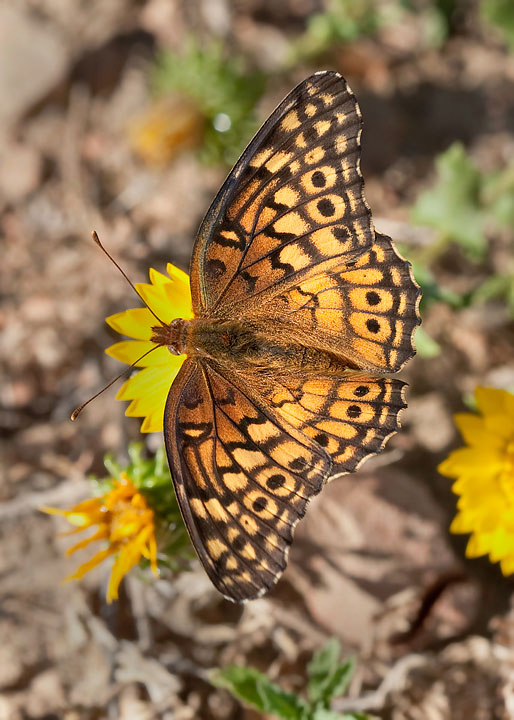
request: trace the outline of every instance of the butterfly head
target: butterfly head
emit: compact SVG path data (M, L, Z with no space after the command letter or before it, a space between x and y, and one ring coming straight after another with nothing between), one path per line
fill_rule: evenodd
M159 325L152 327L152 332L151 341L160 346L166 346L171 353L175 355L180 355L185 353L186 339L191 321L176 317L171 323Z

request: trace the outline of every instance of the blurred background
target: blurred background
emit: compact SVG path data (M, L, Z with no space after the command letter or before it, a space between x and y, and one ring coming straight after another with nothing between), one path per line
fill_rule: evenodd
M210 683L207 670L234 663L256 667L287 689L302 692L307 660L329 637L339 638L345 655L356 654L358 665L349 691L352 698L382 689L367 709L383 718L514 718L514 634L513 583L485 559L465 560L466 536L451 536L448 529L457 507L450 480L438 474L436 465L460 442L451 415L466 408L476 384L514 388L514 6L511 0L132 0L21 0L0 3L0 230L2 246L2 478L0 488L0 717L15 720L123 718L250 719L262 717ZM40 505L71 506L88 494L88 473L103 474L103 455L110 450L123 462L129 441L142 440L152 452L161 444L161 435L140 436L138 420L126 417L113 389L100 397L72 425L70 412L122 369L103 350L118 339L103 318L138 303L125 282L88 237L93 228L135 282L145 282L150 265L164 273L167 261L187 271L196 228L234 160L272 109L298 81L325 67L340 71L356 93L364 118L362 169L376 228L390 235L412 263L424 293L417 355L402 375L410 384L402 431L355 475L338 479L315 499L299 527L286 574L268 596L242 607L221 599L197 565L173 579L144 583L136 574L125 581L119 603L105 605L106 568L100 568L78 584L59 584L78 564L64 555L70 540L56 536L64 524L37 511Z

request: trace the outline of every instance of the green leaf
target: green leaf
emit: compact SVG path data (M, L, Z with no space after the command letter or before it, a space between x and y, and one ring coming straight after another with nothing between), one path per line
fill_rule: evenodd
M338 666L325 687L324 698L327 703L333 698L338 697L344 694L350 681L353 676L355 669L355 658L350 658L342 664Z
M514 163L499 171L490 173L484 178L483 187L483 195L484 201L488 208L490 214L497 224L509 228L514 228Z
M355 668L355 662L352 658L340 664L339 660L340 652L340 643L336 638L332 638L320 651L316 652L308 666L309 681L308 686L308 696L313 704L321 704L327 709L332 698L343 694L351 679Z
M331 0L326 10L322 12L313 14L308 18L306 30L292 45L291 61L297 62L300 58L320 56L335 47L352 42L363 36L373 35L386 23L380 12L380 5L373 0L361 0L357 3L352 0Z
M474 292L472 298L473 302L485 302L498 298L504 300L511 315L514 316L514 272L511 274L501 274L493 275L483 282Z
M464 147L459 143L455 143L436 159L436 165L438 176L437 181L433 188L422 193L418 197L412 209L412 217L414 222L436 228L443 238L458 243L472 260L481 260L487 247L484 232L486 217L481 204L481 175L466 153Z
M274 714L285 720L303 720L307 715L308 707L304 701L293 693L286 692L269 680L266 676L255 669L232 665L211 674L211 681L214 685L227 689L237 698L255 707L263 712Z
M236 666L228 666L221 670L216 670L211 673L210 678L213 685L226 689L237 698L252 705L260 710L264 710L264 704L258 689L258 679L264 676L255 669Z
M481 7L481 13L483 18L489 23L497 28L501 33L512 51L514 51L514 4L512 0L482 0Z
M340 714L336 712L322 708L317 708L313 713L310 720L369 720L368 716L364 714L360 713L348 713Z
M300 698L294 694L284 691L276 685L270 682L265 675L259 680L258 687L259 693L263 702L265 712L274 713L285 720L303 720L308 709L306 703Z
M441 352L441 346L425 331L423 327L418 327L416 330L414 340L414 344L416 348L416 352L422 357L428 359L438 356Z
M335 638L331 638L325 646L318 651L314 653L313 657L307 667L309 677L308 688L308 696L313 703L320 701L324 696L324 691L330 679L335 672L339 664L339 658L341 650L339 641Z
M431 270L425 264L413 259L411 262L414 276L422 291L422 298L420 306L421 314L427 307L436 302L444 302L454 309L458 309L466 304L464 298L453 291L437 283L437 282Z

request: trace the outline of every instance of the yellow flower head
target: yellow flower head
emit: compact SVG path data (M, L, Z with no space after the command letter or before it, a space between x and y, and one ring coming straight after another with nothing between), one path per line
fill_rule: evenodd
M163 429L163 422L165 402L171 385L185 359L185 355L173 356L165 346L160 346L136 364L142 369L124 383L115 397L119 400L127 400L131 401L126 411L127 416L144 417L140 432L156 432ZM168 263L167 270L169 277L151 268L149 272L150 283L141 283L135 286L144 301L164 323L169 323L176 318L190 319L193 317L189 279L187 274ZM105 350L107 354L129 365L157 345L151 341L152 327L156 325L156 320L148 308L138 308L124 311L110 316L105 320L115 331L134 339L116 343Z
M468 558L489 554L491 562L499 562L504 575L514 574L514 394L499 389L478 387L475 391L476 402L480 415L468 413L456 414L455 421L467 446L453 451L446 460L441 463L438 469L444 475L457 479L452 488L459 497L458 512L449 529L454 533L472 533L465 552Z
M111 490L102 496L84 500L70 510L64 510L48 507L40 508L45 513L63 516L77 528L66 534L75 534L96 526L97 530L90 536L80 541L67 551L68 555L86 547L91 543L97 541L107 541L107 546L82 565L65 580L80 579L111 555L116 555L109 581L106 597L108 604L118 598L118 588L123 577L144 557L149 561L154 574L158 576L154 516L154 512L148 506L144 497L133 484L126 474L122 473L121 480L115 481Z
M186 98L176 95L172 95L156 100L129 124L128 131L129 140L133 149L147 164L164 167L170 163L180 151L199 146L203 135L205 120L197 106Z

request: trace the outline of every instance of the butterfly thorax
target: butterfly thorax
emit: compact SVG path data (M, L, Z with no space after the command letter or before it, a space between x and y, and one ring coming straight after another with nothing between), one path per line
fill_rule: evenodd
M287 342L279 327L272 328L273 323L251 325L240 321L204 318L199 317L190 320L178 319L167 325L153 327L152 341L160 345L165 345L174 354L185 354L191 357L206 358L229 365L244 363L247 368L279 369L326 370L343 370L349 367L344 360L331 353L323 351L309 344Z

